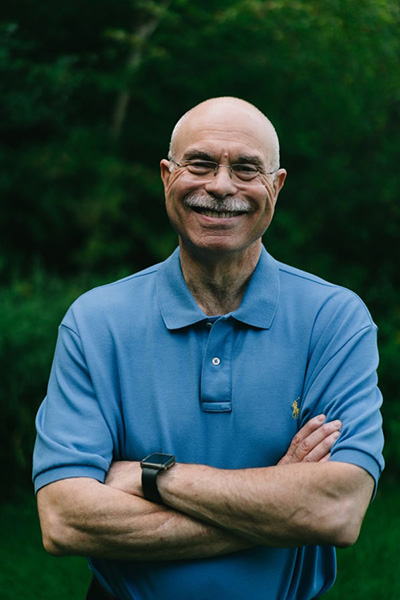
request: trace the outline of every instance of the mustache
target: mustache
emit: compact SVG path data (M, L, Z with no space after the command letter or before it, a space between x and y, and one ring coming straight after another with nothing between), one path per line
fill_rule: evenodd
M187 196L184 200L184 205L191 208L197 208L220 212L251 212L251 206L249 202L245 200L232 198L231 197L227 198L218 199L212 196L206 194L192 193Z

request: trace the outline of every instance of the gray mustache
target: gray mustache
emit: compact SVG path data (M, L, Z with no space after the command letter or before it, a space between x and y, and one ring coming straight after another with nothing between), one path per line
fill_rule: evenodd
M232 198L226 198L219 200L211 196L208 196L196 194L191 194L184 199L185 206L193 208L199 208L219 212L249 212L251 208L250 204L244 200Z

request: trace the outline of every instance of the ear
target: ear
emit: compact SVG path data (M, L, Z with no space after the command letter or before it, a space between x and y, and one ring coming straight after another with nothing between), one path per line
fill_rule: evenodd
M287 175L287 173L285 169L280 169L276 172L273 184L274 189L275 203L276 203L279 193L283 186Z
M161 178L163 182L164 186L164 189L166 189L168 185L171 173L170 169L171 163L166 159L162 159L160 163L161 174Z

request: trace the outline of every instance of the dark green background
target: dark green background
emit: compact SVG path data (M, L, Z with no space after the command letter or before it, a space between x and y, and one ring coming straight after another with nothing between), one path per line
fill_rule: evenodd
M9 477L1 479L1 498L11 497L17 487L29 488L34 416L45 393L58 324L70 302L89 287L121 277L167 257L177 242L165 216L158 164L167 153L171 129L182 113L204 98L222 95L236 95L256 104L274 122L281 140L281 163L289 174L265 243L274 257L353 289L366 301L380 330L381 364L379 374L384 396L387 472L395 476L400 468L399 444L400 418L396 403L400 385L399 206L400 96L400 13L398 0L265 0L188 1L79 0L16 0L2 4L0 60L0 163L0 258L1 462L8 465Z
M383 391L387 470L356 547L339 552L339 578L329 597L380 600L400 595L397 563L399 490L396 480L400 470L400 412L396 406L400 380L400 301L399 294L400 214L399 191L400 121L400 9L398 0L163 0L57 0L4 0L0 10L0 425L2 477L0 481L0 596L33 600L82 598L90 576L83 558L52 558L42 549L30 478L35 413L45 393L58 325L67 307L80 293L95 285L114 280L165 258L177 243L165 215L158 163L167 154L170 132L181 114L207 97L234 94L256 104L274 122L281 140L281 162L289 174L265 243L275 257L355 290L366 301L378 326L381 355L380 382Z

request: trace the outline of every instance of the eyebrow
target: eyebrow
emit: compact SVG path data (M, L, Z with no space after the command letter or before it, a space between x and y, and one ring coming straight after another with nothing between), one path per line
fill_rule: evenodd
M236 162L238 164L251 164L257 167L262 170L264 167L262 160L255 156L251 155L241 155Z
M212 161L214 162L214 158L213 155L207 152L202 151L194 149L184 154L183 158L185 159L183 160L202 159Z

